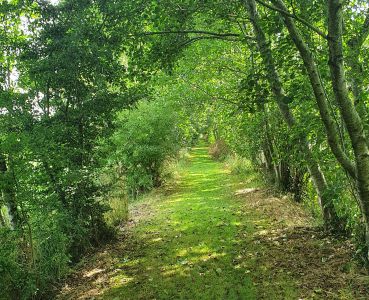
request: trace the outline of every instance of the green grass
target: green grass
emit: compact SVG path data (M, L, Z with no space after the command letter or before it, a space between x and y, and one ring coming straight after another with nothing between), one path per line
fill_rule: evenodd
M132 244L131 255L123 256L119 266L120 270L113 279L114 287L104 294L104 299L255 299L255 292L247 270L238 264L237 257L241 251L244 240L241 241L238 234L241 229L253 232L250 224L244 223L238 210L237 203L231 200L233 182L220 163L212 161L207 154L207 147L194 148L189 162L182 171L183 175L177 191L171 195L155 201L152 205L153 216L141 222L134 230L133 235L136 240Z

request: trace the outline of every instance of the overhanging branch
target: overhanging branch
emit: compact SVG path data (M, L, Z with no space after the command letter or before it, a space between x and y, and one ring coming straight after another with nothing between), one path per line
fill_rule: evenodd
M197 41L203 40L216 39L226 41L237 42L242 40L240 39L234 39L225 37L207 36L197 36L199 37L195 37L191 38L180 45L182 47L183 47L187 46Z
M234 33L222 33L212 32L200 30L176 30L174 31L162 31L148 32L144 32L139 35L142 35L147 36L154 35L158 35L177 34L200 34L212 36L217 37L240 37L240 34Z
M302 18L296 15L282 9L276 7L265 2L261 0L254 0L261 5L270 9L278 12L285 16L292 18L298 21L303 24L311 30L313 31L325 39L328 39L328 35L322 31L318 28L308 22ZM272 2L274 1L272 0L271 0Z

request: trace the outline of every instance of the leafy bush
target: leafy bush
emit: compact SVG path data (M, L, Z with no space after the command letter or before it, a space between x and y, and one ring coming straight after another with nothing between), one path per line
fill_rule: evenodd
M144 192L161 185L162 181L162 170L165 160L177 153L181 147L181 134L178 128L178 117L174 105L169 102L156 101L150 102L138 102L136 109L122 111L118 116L116 124L118 128L112 139L116 149L115 155L115 159L122 168L121 172L125 179L125 183L127 190L134 198L140 193Z
M233 154L226 157L225 163L230 170L233 174L242 175L249 175L250 173L254 173L253 169L254 169L249 159L240 156L236 154Z
M68 242L67 238L52 220L45 218L45 222L40 222L37 226L33 226L34 231L34 235L30 236L31 232L20 232L6 228L0 228L0 267L0 299L20 299L47 298L51 294L45 295L46 292L50 293L50 284L54 283L63 278L69 269ZM18 236L22 236L21 240Z

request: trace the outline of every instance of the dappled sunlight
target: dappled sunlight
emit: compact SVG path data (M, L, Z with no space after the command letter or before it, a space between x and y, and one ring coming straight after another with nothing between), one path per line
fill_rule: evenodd
M85 277L89 278L95 276L95 275L105 271L104 269L96 268L94 269L84 273L83 277Z
M249 273L256 256L245 256L243 248L246 242L250 245L255 245L250 242L253 236L251 222L244 224L239 200L233 197L234 189L230 188L235 184L223 169L222 165L210 159L205 148L197 148L192 153L191 162L182 173L179 184L172 193L163 196L154 193L135 208L133 218L140 220L133 225L121 244L122 248L117 250L112 257L107 256L107 265L103 262L99 263L100 268L92 268L86 273L92 285L83 292L85 299L141 299L255 299L254 290ZM245 230L252 231L247 234L239 234ZM95 284L100 287L95 290Z
M140 263L140 260L138 259L133 259L123 258L123 260L119 263L117 265L119 271L121 269L119 268L128 267L134 267Z
M201 192L209 192L221 190L221 188L217 187L213 188L210 188L201 190Z
M232 222L231 225L235 226L239 227L237 226L241 226L244 224L238 221L234 221L236 222Z
M236 286L239 294L250 293L250 282L242 266L235 267L234 256L238 253L234 251L235 245L240 245L241 241L237 233L242 224L234 210L233 204L230 200L232 195L230 189L231 184L229 178L224 176L228 171L223 170L218 163L211 160L207 153L207 148L195 148L190 157L192 163L181 179L180 188L166 198L153 203L156 213L155 217L144 222L133 232L137 239L133 246L133 253L142 253L135 265L131 265L129 260L119 266L122 272L114 277L114 287L105 291L103 299L123 299L128 298L132 295L139 299L177 299L184 295L201 295L206 299L211 299L211 295L219 295L214 298L220 298Z
M195 262L197 261L201 261L205 262L212 259L216 259L217 258L226 256L226 253L222 252L224 253L218 253L214 252L216 253L205 254L201 256L200 256L195 260L191 260Z
M174 266L169 266L165 268L163 268L162 275L165 277L171 277L177 274L182 272L182 269L180 265L172 265Z
M117 286L117 285L122 286L126 285L134 280L134 277L127 276L125 273L121 272L119 274L111 278L110 282L114 285Z
M188 253L188 249L182 249L178 251L176 255L178 257L186 256Z
M296 240L296 236L287 233L279 227L281 218L275 218L275 222L262 215L258 210L265 212L266 204L273 210L272 216L279 215L281 210L273 211L281 205L286 206L281 200L265 195L255 187L255 182L247 184L249 178L224 175L220 164L212 161L205 155L198 156L196 150L192 160L183 173L178 187L171 194L163 196L154 195L148 199L135 216L140 222L131 227L129 233L119 245L123 246L109 255L104 251L99 257L102 261L87 269L82 275L83 279L88 282L87 287L74 293L69 299L197 299L256 299L261 295L269 295L265 299L272 299L277 291L283 296L275 299L296 299L284 295L289 295L296 282L291 278L289 270L297 270L298 278L308 276L301 272L310 262L305 259L286 259L287 253L294 253L298 256L306 240ZM315 274L314 267L330 263L322 261L321 253L317 252L315 261L311 266L311 273ZM321 247L321 243L313 242L309 249ZM284 247L289 243L296 246ZM295 209L290 212L297 214Z
M161 242L164 240L160 237L156 238L155 238L151 240L151 241L155 243L156 242Z

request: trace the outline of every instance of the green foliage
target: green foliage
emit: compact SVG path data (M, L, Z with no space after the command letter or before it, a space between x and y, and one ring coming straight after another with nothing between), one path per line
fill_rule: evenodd
M92 248L106 241L114 233L111 227L127 219L128 195L133 197L161 185L168 175L168 165L184 146L192 146L204 137L214 144L211 150L215 158L224 158L231 152L228 162L235 173L248 173L249 163L279 190L294 193L296 201L304 201L319 219L321 212L316 189L309 175L307 160L302 151L305 136L312 154L311 160L319 165L327 181L326 195L333 204L344 232L355 237L363 254L363 226L357 187L360 180L349 178L331 149L313 91L300 56L279 14L258 4L261 26L265 32L284 91L278 106L267 68L253 37L253 31L243 2L207 1L89 1L65 0L54 6L47 1L1 1L0 10L0 152L0 298L35 299L48 294L55 283L66 275L70 267ZM358 0L344 4L345 35L342 43L349 87L349 103L354 103L366 134L369 127L367 110L368 100L366 68L368 60L367 23L364 14L368 5ZM354 140L350 135L334 92L327 58L329 53L326 41L298 21L297 26L311 49L318 67L334 125L338 131L338 142L347 157L355 162L364 155L355 155ZM324 29L328 22L326 4L318 1L296 1L290 9L314 27ZM280 105L288 107L297 125L286 126L280 112ZM355 48L360 33L363 37L361 48Z
M251 161L244 157L240 156L236 154L235 154L227 156L225 163L227 167L232 173L233 174L238 175L241 177L250 175L250 173L253 173L253 166L251 162Z
M157 100L149 102L139 102L136 108L132 110L123 111L119 113L116 122L117 130L112 139L116 149L114 157L122 167L122 174L124 175L126 186L130 194L135 197L140 193L161 185L162 180L161 175L162 168L166 159L177 154L182 145L182 140L181 133L178 127L179 118L176 112L175 106L171 103Z
M90 2L66 1L56 7L44 1L6 1L6 5L1 4L0 41L3 49L0 58L0 187L1 191L0 208L2 212L0 226L1 234L0 239L1 281L0 299L35 299L48 296L56 283L67 275L71 264L77 261L89 250L110 238L113 233L103 218L108 208L101 196L109 188L100 183L99 179L105 156L99 149L99 139L108 139L113 129L111 125L115 112L131 102L122 80L126 70L117 57L121 52L121 45L112 39L108 29L104 27L102 8Z

